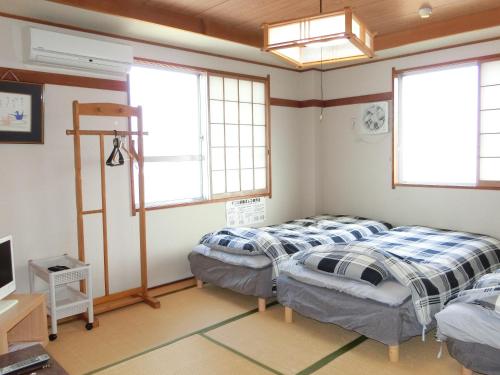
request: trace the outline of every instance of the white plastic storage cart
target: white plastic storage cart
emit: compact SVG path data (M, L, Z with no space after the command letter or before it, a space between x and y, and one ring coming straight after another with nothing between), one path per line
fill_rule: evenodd
M91 266L69 256L65 255L37 260L29 260L28 264L29 268L29 276L30 292L33 293L41 292L46 294L48 299L47 307L51 320L51 333L48 338L52 341L57 338L57 320L67 317L87 312L88 318L86 329L91 331L94 322L92 289ZM43 280L49 288L37 291L35 285L35 275ZM79 282L84 280L86 284L86 294L79 291Z

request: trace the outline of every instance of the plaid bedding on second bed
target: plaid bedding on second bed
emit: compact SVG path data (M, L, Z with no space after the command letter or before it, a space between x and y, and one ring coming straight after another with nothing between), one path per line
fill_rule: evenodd
M201 244L213 249L239 254L249 255L264 254L271 259L273 266L273 281L278 275L281 262L288 259L290 255L300 251L305 251L321 245L344 244L390 229L390 224L358 217L347 216L320 215L303 219L294 220L283 224L258 228L224 228L218 231L206 234L200 241Z
M380 261L397 281L411 289L413 303L418 320L424 327L432 321L434 314L440 311L448 300L464 290L470 287L482 276L500 268L500 241L489 236L462 232L458 232L415 226L402 226L389 231L378 233L345 246L344 251L348 253L370 256ZM299 262L304 263L310 255L305 253L297 258ZM329 253L313 254L317 258L327 258Z

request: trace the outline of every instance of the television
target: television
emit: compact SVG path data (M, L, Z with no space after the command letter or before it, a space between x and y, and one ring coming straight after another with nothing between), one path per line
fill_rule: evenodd
M12 240L12 236L7 236L0 239L0 314L1 314L16 304L17 300L12 299L6 300L2 300L16 290L15 281L14 264Z

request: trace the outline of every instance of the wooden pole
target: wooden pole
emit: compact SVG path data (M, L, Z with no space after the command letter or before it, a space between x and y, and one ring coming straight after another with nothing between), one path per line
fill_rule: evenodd
M104 135L99 135L100 147L100 162L101 184L101 203L102 225L103 247L104 272L104 276L105 296L109 295L109 280L108 245L107 222L107 209L106 186L105 161L104 148Z
M160 303L154 298L149 296L148 291L148 281L147 258L146 220L145 199L144 182L144 154L143 133L142 110L142 106L137 107L138 141L138 159L139 201L140 205L139 212L140 240L140 252L141 274L141 279L142 295L146 303L155 308L160 308Z
M78 101L73 101L73 130L76 132L73 138L74 144L74 156L75 178L76 205L77 219L78 259L85 262L85 251L84 234L83 211L82 175L81 174L81 148L80 137L78 133L80 128L79 109L79 105ZM86 286L84 281L80 281L80 290L84 293L86 293Z

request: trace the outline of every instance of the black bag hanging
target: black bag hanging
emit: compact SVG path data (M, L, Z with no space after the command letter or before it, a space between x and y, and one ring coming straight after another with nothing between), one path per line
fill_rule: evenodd
M119 166L124 164L124 159L122 154L120 150L122 146L121 136L120 138L116 134L116 130L115 132L115 137L113 140L113 145L114 147L111 153L106 162L106 165L113 167L115 166Z

